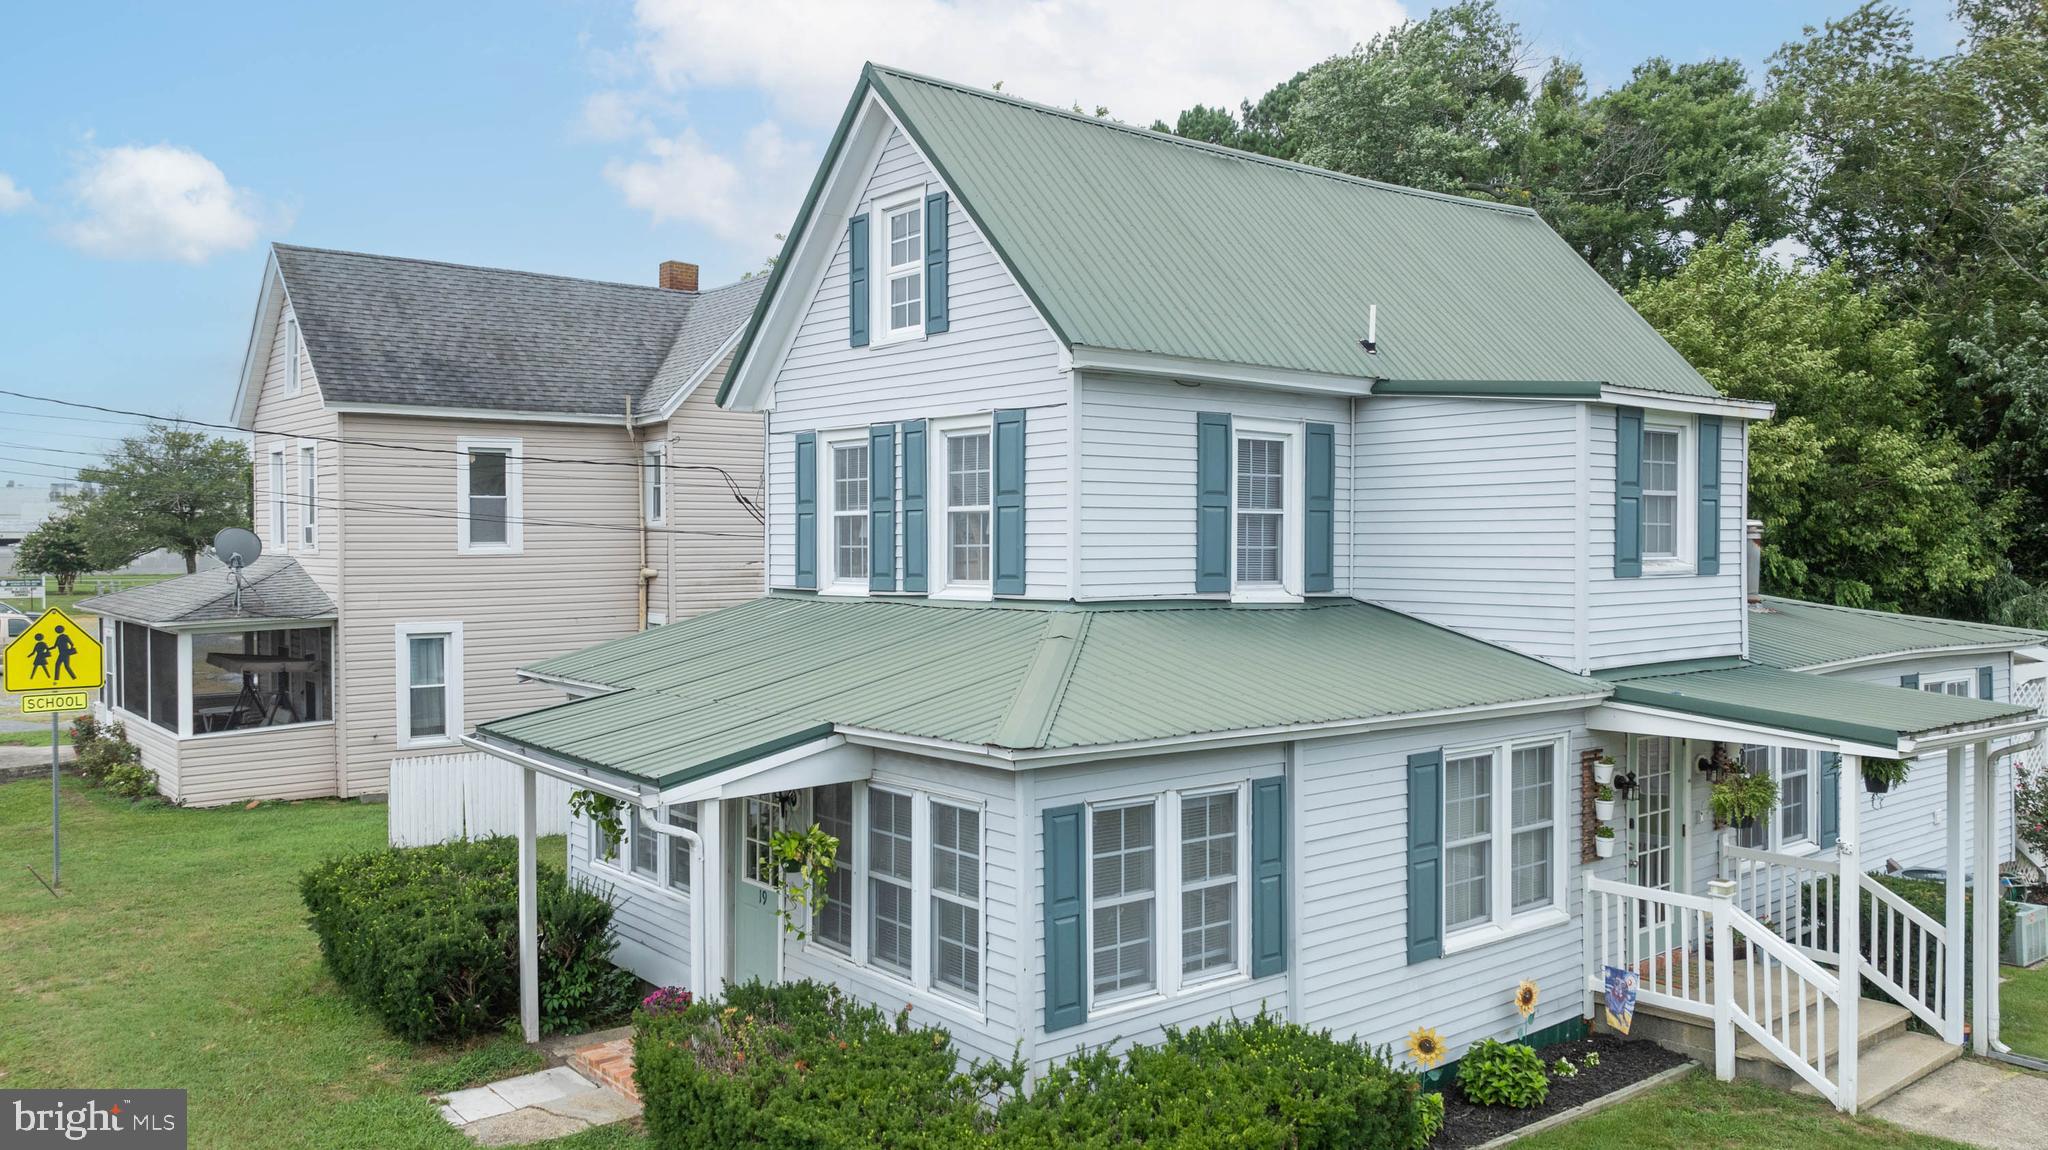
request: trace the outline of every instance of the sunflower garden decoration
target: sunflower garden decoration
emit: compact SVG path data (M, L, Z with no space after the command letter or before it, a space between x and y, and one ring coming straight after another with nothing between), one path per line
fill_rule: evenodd
M1419 1027L1408 1035L1407 1050L1409 1056L1419 1069L1426 1071L1434 1068L1442 1062L1445 1054L1445 1044L1439 1032L1432 1028Z
M1517 1036L1525 1038L1536 1011L1540 995L1538 984L1531 980L1525 979L1518 984L1514 996L1514 1003L1521 1019Z

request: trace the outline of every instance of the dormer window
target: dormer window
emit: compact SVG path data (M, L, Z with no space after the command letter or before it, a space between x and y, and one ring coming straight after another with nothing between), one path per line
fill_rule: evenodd
M1301 424L1242 418L1234 421L1230 455L1231 567L1231 596L1238 600L1295 600L1302 594L1302 533L1303 465Z
M881 296L883 314L879 326L884 339L921 335L924 330L924 230L922 189L918 189L908 200L881 208L878 213L882 222Z
M1675 428L1647 427L1644 432L1642 467L1643 513L1643 555L1645 559L1678 559L1678 533L1681 432Z

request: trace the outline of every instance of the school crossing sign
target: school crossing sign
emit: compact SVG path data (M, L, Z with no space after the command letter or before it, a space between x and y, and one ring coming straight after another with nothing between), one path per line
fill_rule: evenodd
M89 703L87 692L103 685L104 666L101 645L91 632L57 609L47 610L7 646L4 653L4 686L7 691L22 694L21 707L24 714L38 714L87 709Z

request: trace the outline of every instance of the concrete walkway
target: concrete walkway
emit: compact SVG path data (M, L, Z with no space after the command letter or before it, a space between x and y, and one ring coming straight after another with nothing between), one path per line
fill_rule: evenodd
M442 1097L441 1117L481 1146L512 1146L570 1135L582 1130L635 1117L642 1111L639 1103L587 1079L569 1067L559 1066L481 1087L458 1091Z
M1968 1058L1953 1062L1868 1111L1873 1116L1923 1134L1967 1143L1991 1150L2039 1150L2048 1140L2048 1078L2000 1063Z

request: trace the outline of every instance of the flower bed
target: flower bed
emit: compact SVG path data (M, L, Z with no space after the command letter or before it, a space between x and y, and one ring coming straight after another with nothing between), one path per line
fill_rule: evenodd
M1445 1118L1442 1132L1428 1144L1430 1150L1459 1150L1480 1145L1504 1134L1577 1107L1689 1061L1650 1043L1602 1035L1548 1045L1537 1051L1550 1071L1547 1093L1542 1104L1524 1109L1478 1105L1468 1100L1456 1084L1445 1084ZM1570 1077L1556 1072L1560 1059L1568 1060L1577 1072Z

